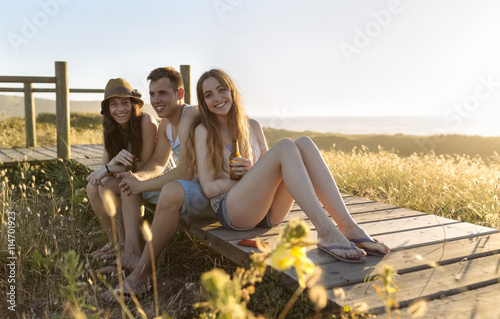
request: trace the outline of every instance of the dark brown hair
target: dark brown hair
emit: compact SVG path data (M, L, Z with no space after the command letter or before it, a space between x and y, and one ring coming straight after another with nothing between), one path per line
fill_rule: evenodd
M184 88L183 80L181 74L178 72L172 67L159 67L150 72L150 73L147 78L147 80L152 81L156 81L164 77L169 78L173 89L176 91L180 88Z
M123 129L112 117L109 110L109 102L105 105L102 111L103 115L103 121L102 121L104 136L104 146L106 151L109 155L110 159L116 156L122 149L126 149L134 155L136 162L140 160L142 149L142 131L141 126L143 114L140 110L140 106L135 99L130 98L132 108L131 117L126 129Z

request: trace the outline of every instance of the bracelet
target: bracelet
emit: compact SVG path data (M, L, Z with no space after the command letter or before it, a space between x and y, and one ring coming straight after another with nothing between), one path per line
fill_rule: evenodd
M106 169L108 174L110 173L110 171L106 163L105 165L104 165Z

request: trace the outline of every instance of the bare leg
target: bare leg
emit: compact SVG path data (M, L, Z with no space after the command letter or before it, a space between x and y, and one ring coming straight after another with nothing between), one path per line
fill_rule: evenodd
M104 231L107 237L109 242L112 242L111 226L111 222L109 217L106 213L102 200L99 193L98 186L94 186L89 183L87 186L87 195L92 208Z
M142 207L143 205L141 195L133 195L127 196L127 194L122 192L121 195L122 212L125 237L124 248L120 258L123 266L129 269L134 269L138 262L141 256L140 237L140 227L142 220Z
M123 226L123 222L121 210L121 202L120 193L119 180L114 177L105 177L102 181L103 186L99 186L99 195L101 199L101 203L105 198L104 194L106 190L109 190L110 198L116 209L115 219L119 243L123 246L124 244L125 236ZM111 239L112 241L111 226L111 222L108 216L109 222L109 226L108 230L111 235ZM107 216L105 209L104 208L104 212Z
M151 231L153 235L152 243L154 254L154 260L157 261L162 251L175 233L179 222L179 216L184 200L184 190L180 183L175 181L167 184L162 188L151 227ZM144 289L148 284L148 280L152 273L152 268L150 250L147 243L142 253L141 258L131 274L123 281L130 285L131 289L136 292ZM100 296L104 299L111 302L115 299L110 292L105 292Z
M319 245L324 247L335 245L350 247L350 242L337 228L324 212L318 200L312 183L305 166L299 150L293 141L286 139L280 141L265 154L229 192L226 202L229 218L234 226L243 228L255 226L265 215L273 202L277 199L275 195L282 180L288 191L301 207L315 226L318 233ZM365 254L362 250L334 249L334 253L347 258L356 258ZM281 220L289 211L290 203L280 208L273 205L272 220ZM280 196L291 196L284 193ZM278 202L288 202L278 200Z
M332 217L338 225L339 229L348 239L352 240L366 237L371 238L352 218L343 200L333 177L322 157L318 149L309 137L301 137L296 140L295 143L300 151L302 158L315 190L317 196ZM386 254L389 250L387 246L382 243L378 244L367 242L362 244L364 247L377 250Z

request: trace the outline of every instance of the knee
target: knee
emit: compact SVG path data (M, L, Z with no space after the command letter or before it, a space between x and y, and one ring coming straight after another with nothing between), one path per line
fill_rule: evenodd
M88 182L86 190L89 200L93 199L99 196L99 191L98 186L95 186L89 183Z
M175 210L180 210L184 201L184 190L181 184L175 181L164 185L160 193L157 206L157 210L159 209L174 208L175 206Z
M286 138L281 140L273 147L277 147L280 151L280 153L286 156L293 156L300 153L298 148L294 141L290 139Z
M307 136L303 136L298 138L293 142L299 147L302 146L307 146L314 145L314 142Z

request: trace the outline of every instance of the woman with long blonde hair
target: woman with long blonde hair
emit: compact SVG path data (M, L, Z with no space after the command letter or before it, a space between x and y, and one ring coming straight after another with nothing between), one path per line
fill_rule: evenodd
M201 76L197 84L197 94L200 113L192 136L188 144L192 165L191 175L198 174L202 188L206 196L210 199L219 221L224 227L235 230L245 230L257 227L272 227L279 224L290 210L294 199L316 227L318 238L318 247L335 258L347 262L363 262L367 253L379 256L389 253L389 248L370 237L352 218L347 210L337 186L316 145L308 137L302 137L296 140L284 139L268 150L264 135L258 122L248 118L245 113L238 90L229 76L221 70L212 69ZM238 141L241 158L237 158L238 162L231 162L231 169L241 176L241 180L236 181L229 178L229 157L233 139ZM338 225L338 229L324 212L321 203Z

